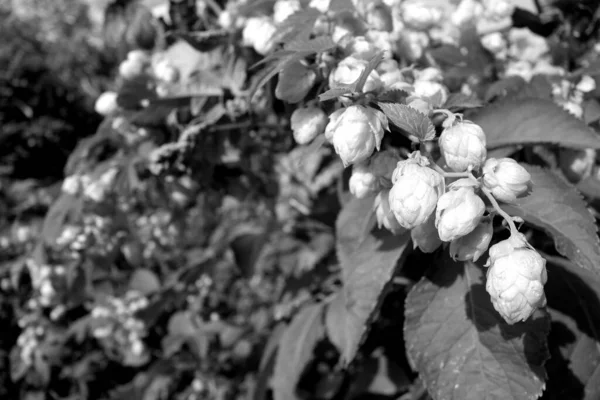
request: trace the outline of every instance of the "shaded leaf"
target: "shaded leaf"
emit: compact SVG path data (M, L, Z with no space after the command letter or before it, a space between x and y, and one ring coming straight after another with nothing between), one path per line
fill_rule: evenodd
M324 337L325 333L323 322L323 303L309 305L303 308L294 318L283 334L279 342L279 349L275 361L273 381L273 391L275 400L291 400L297 398L296 393L296 386L305 367L313 356L313 350L318 341Z
M474 115L471 120L482 127L487 137L487 144L490 149L508 145L534 143L553 143L565 147L582 149L589 148L600 149L600 137L594 132L582 121L573 116L549 100L527 98L525 99L507 99L486 107Z
M319 11L313 8L308 8L306 9L297 11L291 15L278 25L277 30L271 39L275 42L282 43L288 43L293 40L299 40L308 39L310 32L312 32L314 26L318 18L321 14Z
M212 50L221 45L228 43L230 34L226 29L219 29L217 30L189 32L173 32L172 35L185 41L195 49L201 52L207 52Z
M275 96L279 99L293 104L302 101L306 96L315 83L316 77L316 73L299 62L297 61L286 66L280 73L275 92Z
M339 348L345 363L351 363L369 328L370 322L376 313L398 262L408 248L410 238L408 234L397 236L386 230L371 231L374 226L374 220L372 210L374 198L369 197L364 199L353 199L342 210L336 223L338 258L341 264L343 288L340 295L344 299L337 299L326 311L335 314L327 316L330 337ZM337 324L331 324L332 320L341 322ZM337 326L338 332L332 331Z
M468 95L458 92L460 93L453 93L449 95L447 100L441 108L447 109L453 112L457 112L462 110L481 107L484 105L483 102L476 97L472 95Z
M538 398L542 393L546 376L543 364L548 357L546 339L549 329L549 319L546 313L538 311L525 322L509 326L495 310L485 289L483 271L473 263L454 262L446 257L440 260L435 267L411 289L406 301L405 337L408 355L432 397L436 399L476 400L485 399L512 400L526 400Z
M511 215L522 217L526 221L544 230L553 238L558 252L572 261L582 268L600 273L600 242L597 235L597 228L593 218L581 196L573 186L557 175L548 170L529 165L523 165L532 176L533 190L529 195L518 200L515 205L505 205L501 207Z
M130 279L129 285L129 289L137 291L145 295L150 295L160 290L161 286L160 282L156 274L152 271L146 268L137 268L133 273Z
M42 228L41 236L45 243L50 244L54 244L56 240L60 235L67 222L74 222L80 217L83 204L83 200L73 195L63 192L57 200L52 205L49 209L44 220Z
M382 102L400 103L410 96L410 93L401 89L393 89L384 92L377 97L377 101Z
M586 124L591 124L600 120L600 103L595 99L590 99L585 102L583 116L583 118Z
M542 255L547 259L548 279L545 288L553 321L551 338L553 338L557 348L547 365L549 376L549 394L556 393L562 394L561 398L574 398L590 400L600 398L600 279L590 271L583 270L567 260L560 257Z
M504 97L509 94L517 92L523 89L527 83L522 77L518 76L510 76L499 80L491 84L485 92L484 97L485 102L489 102L497 97Z
M331 37L325 36L320 36L315 38L307 40L302 39L292 41L285 45L285 49L288 50L302 52L310 52L317 53L329 50L336 46L336 44Z
M435 129L429 117L415 109L406 105L394 103L378 103L379 106L391 123L405 131L412 140L425 141L432 140L435 136Z

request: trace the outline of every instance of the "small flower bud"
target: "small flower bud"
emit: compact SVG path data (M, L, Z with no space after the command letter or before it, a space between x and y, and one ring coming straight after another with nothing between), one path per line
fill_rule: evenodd
M376 153L368 160L354 165L352 174L349 181L349 188L351 193L358 198L362 198L386 188L391 187L391 180L393 172L400 158L396 152L392 150L381 151Z
M346 52L355 58L367 61L374 57L379 50L373 43L368 40L363 36L354 36L349 42L346 46Z
M331 1L332 0L311 0L309 4L309 7L314 8L318 10L323 13L327 13L328 12Z
M493 54L499 58L505 58L507 54L508 48L507 42L503 36L500 32L494 32L485 35L481 37L481 43L483 47Z
M481 127L469 121L463 121L445 129L440 136L439 141L440 150L444 158L446 163L453 171L460 172L466 171L470 168L477 169L483 164L487 156L486 143L486 137Z
M445 86L440 83L432 81L418 80L413 83L415 97L416 96L423 99L434 105L438 106L443 104L447 101L448 97L448 92Z
M487 274L486 290L490 295L493 306L497 310L509 325L521 321L525 321L537 308L545 306L546 300L543 287L547 280L546 260L528 246L520 234L498 243L490 248L490 257L487 264L489 268Z
M331 88L339 87L341 85L348 85L357 81L363 71L367 67L368 61L352 56L350 56L343 59L332 72L329 77L329 84ZM376 91L383 87L383 83L381 80L377 71L372 71L369 75L363 89L364 92Z
M400 52L402 56L412 62L420 59L423 55L425 50L429 45L430 40L428 35L424 32L420 32L409 30L401 32L403 33L398 39L398 44L400 47Z
M527 28L511 28L508 33L509 51L509 55L514 59L528 62L534 64L544 56L550 49L547 40L543 37L533 32Z
M413 1L407 1L402 4L402 19L407 26L418 31L427 31L441 22L443 16L441 10L424 3L418 0Z
M577 84L575 89L583 93L588 93L594 91L596 88L596 81L591 76L587 75L583 75L580 80Z
M417 226L411 230L411 236L414 248L418 248L425 253L431 253L441 246L442 242L435 226L435 217L432 213L423 224Z
M347 109L343 108L342 108L335 111L328 117L329 121L326 126L325 129L325 137L326 139L329 143L333 144L333 135L337 125L341 116L345 111Z
M164 59L160 59L153 67L153 71L156 78L164 82L171 83L175 83L179 78L179 70L171 64L170 60Z
M385 3L381 3L373 2L368 11L366 17L367 22L372 29L379 31L392 32L394 27L391 9Z
M521 195L529 190L531 183L531 176L526 169L517 163L514 159L508 158L499 159L491 158L485 162L483 169L483 175L482 182L484 187L489 190L497 200L508 203L513 202Z
M522 78L528 82L532 79L533 75L533 69L531 63L527 61L518 60L516 61L510 61L506 63L504 74L505 77L518 76Z
M327 116L323 110L317 107L309 107L307 108L298 108L292 113L291 120L291 127L293 131L294 138L298 144L303 145L307 144L320 134L324 132L325 127L327 123Z
M378 188L377 177L368 170L367 161L360 163L353 166L352 174L349 180L349 189L352 195L359 199L364 198L373 193L375 193Z
M378 149L382 140L384 131L383 125L375 111L367 107L358 105L354 105L345 109L339 118L333 132L333 145L336 152L340 157L345 166L365 160L371 155L376 148Z
M141 75L144 69L144 65L138 62L129 59L125 59L119 66L119 75L125 79L132 79Z
M451 241L459 238L469 233L475 229L479 222L485 210L485 205L482 199L476 195L472 187L459 187L455 190L451 190L442 195L437 202L436 217L435 223L441 240L445 242Z
M274 5L273 10L273 18L275 23L279 24L286 20L288 17L301 9L301 5L299 0L277 0Z
M428 67L421 70L413 70L415 81L419 81L436 82L441 83L443 80L443 76L441 70L437 68L432 67ZM434 91L439 89L435 89Z
M127 55L127 61L131 61L144 65L148 64L151 60L149 54L145 51L140 49L136 49L136 50L129 51Z
M255 17L249 18L243 31L243 43L248 46L252 46L255 50L255 51L261 55L265 55L271 51L275 44L272 39L275 33L277 28L269 17L264 16L262 17Z
M390 207L389 200L389 189L384 189L376 196L374 205L375 209L376 216L379 228L384 227L396 235L405 231L405 229L399 224Z
M476 262L488 248L493 235L493 226L491 218L484 218L480 222L474 230L466 235L454 240L451 242L449 251L450 255L454 260L465 261L471 260Z
M476 20L483 12L483 7L478 0L462 0L454 11L451 16L451 20L453 24L457 26L461 26L472 21Z
M118 95L114 92L109 91L101 94L96 101L95 106L95 110L97 113L105 116L114 112L118 109L117 100Z
M493 20L497 20L509 17L511 17L514 12L515 6L511 1L507 0L484 0L483 3L485 16Z
M424 223L427 219L434 211L443 186L443 177L436 171L428 167L429 161L417 152L414 152L407 160L399 162L393 174L392 178L393 186L390 192L389 197L390 206L400 225L407 229L411 229Z

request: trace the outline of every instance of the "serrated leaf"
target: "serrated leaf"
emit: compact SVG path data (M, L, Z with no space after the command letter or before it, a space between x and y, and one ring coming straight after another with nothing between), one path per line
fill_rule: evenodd
M557 144L564 147L582 149L589 148L600 149L600 137L594 132L582 121L573 116L549 100L528 98L526 99L506 99L485 107L471 118L473 122L481 126L486 134L488 148L492 149L497 147L517 144L548 143Z
M291 51L307 52L311 52L316 53L323 52L334 48L336 44L331 37L325 36L320 36L315 38L307 40L303 39L299 40L294 40L286 44L284 48Z
M591 272L583 270L567 260L559 257L544 255L547 259L548 279L545 289L552 318L551 344L555 345L553 356L546 365L549 376L548 389L550 394L557 393L561 396L549 398L574 398L588 400L594 400L600 397L600 315L600 279Z
M304 99L313 86L316 80L316 73L299 62L298 61L288 65L280 72L278 81L275 92L275 96L279 99L294 104L299 102Z
M296 394L296 386L305 367L313 356L313 350L318 341L324 337L325 333L323 322L323 303L309 305L303 308L294 318L283 334L279 342L279 347L275 362L273 380L273 392L275 400L292 400L298 398Z
M313 8L308 8L306 9L297 11L281 22L272 38L273 41L277 43L288 43L293 40L303 39L307 39L312 31L315 24L321 13L317 10Z
M473 263L454 262L445 256L433 269L412 288L406 299L405 340L409 359L419 373L433 399L456 400L528 400L538 398L542 393L546 376L543 365L548 356L546 340L549 329L549 319L546 312L538 311L528 321L509 326L495 310L485 289L483 271Z
M337 254L342 270L343 289L339 296L343 296L343 306L339 305L328 308L328 313L341 313L341 315L326 317L344 321L337 326L342 332L329 334L340 348L344 362L348 364L353 360L361 343L369 328L370 322L376 313L399 260L409 248L410 235L395 236L386 230L371 230L374 226L373 209L373 196L363 199L353 199L343 208L336 223L337 241Z
M533 184L533 190L529 195L518 200L515 205L502 205L503 209L511 215L522 217L526 221L544 230L553 238L558 252L583 268L600 274L600 244L594 219L589 211L585 202L574 187L556 174L536 166L523 165L531 175Z
M340 96L347 94L354 92L353 91L352 87L335 87L337 88L332 88L323 93L319 95L319 100L323 102L328 100L335 99Z
M468 95L458 92L460 93L453 93L449 95L447 100L441 108L447 109L453 112L461 111L466 109L479 108L483 106L483 102L476 97L472 95Z
M435 129L429 117L415 109L406 105L394 103L378 103L379 106L391 123L400 128L407 133L409 138L423 141L432 140L435 136Z

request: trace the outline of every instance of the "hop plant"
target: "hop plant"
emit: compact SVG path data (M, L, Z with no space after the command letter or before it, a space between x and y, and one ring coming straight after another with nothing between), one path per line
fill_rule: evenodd
M483 175L482 182L484 188L488 189L497 200L508 203L513 202L521 195L527 192L531 184L531 176L526 169L517 163L514 159L508 158L499 159L491 158L485 162L483 169Z
M377 222L379 228L384 227L388 230L397 235L406 230L401 226L391 210L389 202L389 189L384 189L378 193L375 199L374 206Z
M399 162L393 174L392 178L393 186L389 194L389 200L391 208L401 226L407 229L411 229L426 222L427 219L434 211L443 187L443 178L440 174L429 167L429 161L418 152L413 152L407 160Z
M445 242L453 241L473 231L477 226L485 210L485 205L483 201L479 196L475 194L473 187L464 186L460 186L447 192L440 197L437 203L436 216L435 223L440 239Z
M294 138L297 143L301 145L308 144L324 131L327 123L327 116L323 110L317 107L309 107L305 108L298 108L292 113L291 120L291 126Z
M508 324L513 324L517 322L526 320L536 309L545 306L546 299L543 287L547 280L546 260L530 247L522 234L513 234L510 238L491 247L489 253L489 258L486 264L489 268L487 274L486 290L490 295L494 308L498 311Z
M457 172L463 172L469 169L477 169L483 164L487 157L486 142L485 134L481 127L469 121L462 121L444 129L439 139L440 150L448 167Z
M349 188L351 193L358 198L364 198L370 194L374 194L382 189L391 187L391 182L392 174L399 159L398 155L393 149L375 153L369 160L354 165L352 174L349 180Z
M332 133L332 142L336 152L342 160L344 166L346 166L366 160L372 154L375 149L379 149L384 131L383 123L374 110L368 107L359 105L354 105L345 109L335 120L335 125L331 127Z

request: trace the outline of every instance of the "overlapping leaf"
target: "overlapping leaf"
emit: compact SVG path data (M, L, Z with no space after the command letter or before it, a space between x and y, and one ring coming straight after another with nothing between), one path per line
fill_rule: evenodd
M405 338L409 359L418 371L433 399L456 400L528 400L538 398L544 389L545 372L542 365L548 356L546 338L549 328L549 320L546 314L539 312L525 322L508 325L494 309L485 289L483 271L472 263L454 262L447 258L440 260L436 268L414 286L406 300Z
M373 212L373 196L365 199L354 199L347 204L340 214L336 224L337 240L337 254L342 268L343 290L338 299L329 306L327 318L330 338L339 347L346 364L352 361L368 329L370 321L377 310L386 288L393 275L398 261L409 247L410 235L396 236L385 230L370 232L374 225ZM331 323L336 320L340 323Z
M378 104L382 111L388 118L391 123L400 128L408 134L409 138L420 141L432 140L435 136L435 128L428 116L409 106L401 104L380 102Z
M275 94L278 99L286 101L293 104L302 101L315 83L316 78L316 74L313 70L309 69L299 62L294 62L285 67L280 73L279 79L276 88Z
M493 149L498 147L519 144L550 143L565 147L582 149L589 148L600 149L600 137L583 122L567 112L551 101L537 98L523 98L521 99L507 99L486 107L472 117L472 121L481 126L486 134L488 148Z
M586 400L594 400L600 398L600 279L591 272L583 270L567 260L562 258L545 255L547 259L548 281L545 288L552 317L551 351L554 353L547 365L549 376L549 388L552 393L559 393L562 397L555 398L574 398Z
M504 205L503 208L511 215L522 217L526 221L544 230L552 236L559 253L570 259L582 268L600 273L600 245L594 220L581 196L573 186L552 172L535 166L524 165L532 176L533 190L529 195L518 200L516 205Z
M314 348L317 343L325 334L325 330L323 322L323 303L310 305L302 309L294 318L291 323L284 332L279 342L279 348L275 361L273 381L274 400L292 400L297 398L295 391L296 386L305 367L312 357Z

